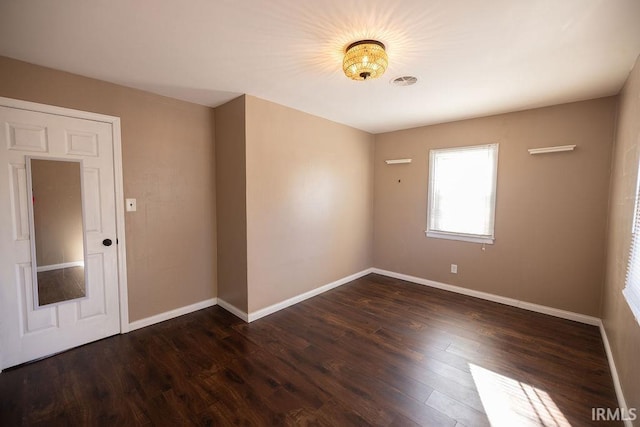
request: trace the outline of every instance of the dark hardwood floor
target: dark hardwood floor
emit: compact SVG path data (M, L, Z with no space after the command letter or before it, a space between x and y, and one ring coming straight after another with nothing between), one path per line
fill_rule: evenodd
M37 273L38 283L38 298L40 306L59 302L86 297L84 267L78 266L45 271Z
M217 306L126 334L110 338L0 373L0 426L36 425L159 425L163 426L202 425L300 425L337 426L362 425L402 426L429 425L439 426L528 425L562 426L609 425L591 421L592 407L618 407L598 328L375 275L370 275L247 325Z

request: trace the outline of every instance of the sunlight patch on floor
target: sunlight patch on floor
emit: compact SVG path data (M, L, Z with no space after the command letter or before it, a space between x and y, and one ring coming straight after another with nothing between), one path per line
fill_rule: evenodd
M492 426L551 426L562 427L571 425L547 392L473 364L469 364L472 375L486 414Z

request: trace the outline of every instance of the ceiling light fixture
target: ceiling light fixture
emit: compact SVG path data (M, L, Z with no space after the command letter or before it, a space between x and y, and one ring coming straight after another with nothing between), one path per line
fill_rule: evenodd
M388 65L388 57L386 53L384 44L375 40L361 40L353 43L348 46L345 53L343 64L343 69L346 76L354 80L364 80L376 78L384 74Z

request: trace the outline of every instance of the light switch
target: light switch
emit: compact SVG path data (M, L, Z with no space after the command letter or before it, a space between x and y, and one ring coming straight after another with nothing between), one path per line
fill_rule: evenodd
M134 198L127 198L129 199L125 199L126 211L131 212L135 212L137 209L136 199Z

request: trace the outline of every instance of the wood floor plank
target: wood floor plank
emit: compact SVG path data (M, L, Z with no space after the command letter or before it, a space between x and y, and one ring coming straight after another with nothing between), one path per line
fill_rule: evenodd
M451 398L435 389L426 402L426 404L456 420L456 422L463 423L464 425L481 427L486 426L490 426L490 422L485 414L470 407L464 403Z
M120 336L116 336L0 373L0 426L65 425L184 425L217 426L235 425L356 426L483 426L502 416L530 425L591 425L591 407L617 408L617 402L599 328L372 274L249 324L216 306ZM616 422L601 425L622 425Z

